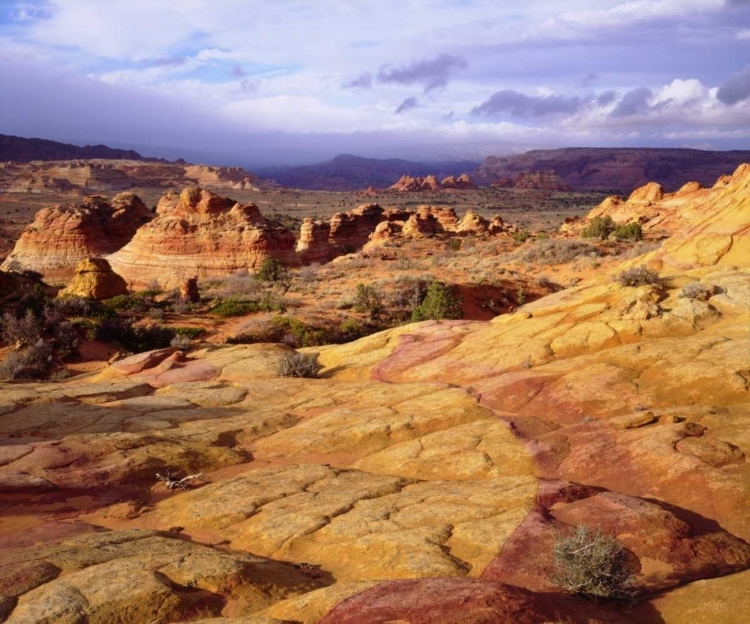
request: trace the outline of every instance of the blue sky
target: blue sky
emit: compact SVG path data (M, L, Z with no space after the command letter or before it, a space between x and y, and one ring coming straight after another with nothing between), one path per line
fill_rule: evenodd
M576 145L688 146L709 149L750 149L750 0L567 0L533 0L517 4L491 0L179 0L0 0L0 132L61 140L137 146L145 152L173 155L203 154L237 163L307 162L346 152L365 155L430 159L461 157L475 158L536 148Z

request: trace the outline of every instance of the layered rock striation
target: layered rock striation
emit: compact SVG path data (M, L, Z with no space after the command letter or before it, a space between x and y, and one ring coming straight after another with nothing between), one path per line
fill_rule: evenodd
M741 165L733 175L722 176L713 187L704 188L697 182L688 183L674 193L666 193L661 185L652 182L634 191L626 200L618 196L611 196L606 199L583 219L565 224L560 231L564 233L578 235L596 217L611 217L616 223L623 224L632 222L639 223L644 231L654 236L670 236L701 220L708 214L713 215L716 207L731 205L736 210L743 211L744 202L737 200L748 193L748 165Z
M404 192L437 191L443 189L456 189L463 190L475 188L470 178L466 173L459 176L449 176L440 181L433 175L429 175L425 177L413 177L408 175L404 175L394 184L388 189L393 191Z
M299 265L299 259L294 249L295 243L294 235L287 229L263 218L255 204L240 204L196 187L190 187L179 194L171 192L164 196L157 207L155 219L141 228L127 245L108 258L113 270L135 285L145 285L155 280L164 288L178 287L185 279L193 277L201 278L222 277L243 269L258 268L266 258L274 258L290 266Z
M110 254L117 251L130 242L138 229L153 218L153 214L137 196L131 193L120 193L110 201L100 197L88 198L77 204L57 205L42 209L36 216L34 222L25 229L12 251L1 266L2 270L30 270L40 273L48 280L66 280L71 278L78 263L88 257Z
M77 296L97 300L103 300L128 293L127 284L123 278L112 271L110 264L106 259L94 257L82 260L76 267L74 277L70 283L59 295L64 296Z
M309 349L324 367L317 380L278 377L276 366L291 351L283 345L225 346L184 354L172 349L142 354L114 363L100 374L52 384L7 384L0 393L6 444L0 446L0 493L8 493L0 555L0 602L9 622L68 621L108 622L119 612L141 619L190 620L199 605L204 618L234 618L251 622L356 623L397 622L704 622L732 624L748 609L750 454L750 397L746 359L750 345L750 166L723 182L728 192L705 204L699 218L651 253L574 287L550 295L491 321L431 321L398 327L348 344ZM589 602L560 590L553 583L555 538L581 524L615 537L625 549L639 595L635 609ZM155 473L205 474L203 486L155 494ZM625 287L612 279L621 269L642 263L659 270L659 283ZM689 284L699 284L705 296L689 297ZM49 515L51 504L65 512L64 521Z

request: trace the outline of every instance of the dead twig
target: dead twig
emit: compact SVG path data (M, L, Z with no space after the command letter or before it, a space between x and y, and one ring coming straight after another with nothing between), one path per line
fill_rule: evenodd
M163 482L167 488L171 490L176 489L180 489L184 490L200 483L205 483L206 480L203 473L199 473L187 476L182 478L178 478L181 471L174 473L168 470L165 475L156 472L156 480L159 482Z

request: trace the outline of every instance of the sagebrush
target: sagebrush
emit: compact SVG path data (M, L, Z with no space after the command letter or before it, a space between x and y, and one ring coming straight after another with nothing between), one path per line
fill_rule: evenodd
M569 533L562 533L557 536L554 547L554 569L552 581L565 590L598 602L610 602L632 603L636 595L633 555L613 537L583 525L575 526Z

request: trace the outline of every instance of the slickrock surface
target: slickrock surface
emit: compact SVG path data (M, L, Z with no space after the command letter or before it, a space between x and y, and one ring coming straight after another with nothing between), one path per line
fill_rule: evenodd
M127 284L123 278L112 271L110 264L106 259L93 257L82 260L76 267L73 279L69 285L59 294L63 295L78 296L98 300L102 300L129 293Z
M11 253L2 264L2 270L30 270L40 273L48 280L66 280L72 277L79 262L89 257L113 253L129 243L138 229L152 218L153 214L138 197L130 193L119 193L110 202L100 197L87 198L80 203L51 206L38 212L33 223L26 228Z
M586 218L578 222L564 225L561 231L577 234L595 217L609 216L617 223L639 222L644 231L663 236L671 236L688 228L699 228L702 221L706 218L713 219L715 210L723 208L739 216L734 217L739 223L743 223L744 214L750 201L750 177L747 172L750 165L745 164L740 166L732 176L723 176L712 188L704 189L697 183L689 183L674 193L665 193L660 185L652 183L635 190L627 200L614 196L608 198L588 214ZM691 239L698 230L688 229L686 236Z
M184 280L191 277L205 278L226 276L239 270L258 267L266 258L275 258L290 266L300 263L294 250L295 242L293 234L288 230L264 219L254 204L242 205L216 195L208 191L193 187L186 189L180 194L170 192L159 201L155 219L138 230L132 241L118 252L108 257L113 270L130 282L144 285L156 279L163 288L177 287Z
M660 267L661 284L625 288L606 275L544 298L492 321L432 321L400 327L347 344L312 349L324 366L318 379L278 378L275 365L290 349L281 345L215 347L186 354L170 348L121 360L99 374L58 383L4 385L0 394L0 546L0 602L12 622L106 622L116 610L161 623L223 617L220 622L575 622L704 622L733 624L746 612L750 543L750 390L750 255L746 247L750 217L746 192L750 167L724 182L729 193L702 207L701 219L648 256L631 261ZM562 594L550 583L555 535L581 523L614 536L630 551L641 604L628 611ZM155 479L166 471L205 475L190 488L168 490ZM696 282L713 287L703 300L680 296L683 285Z

